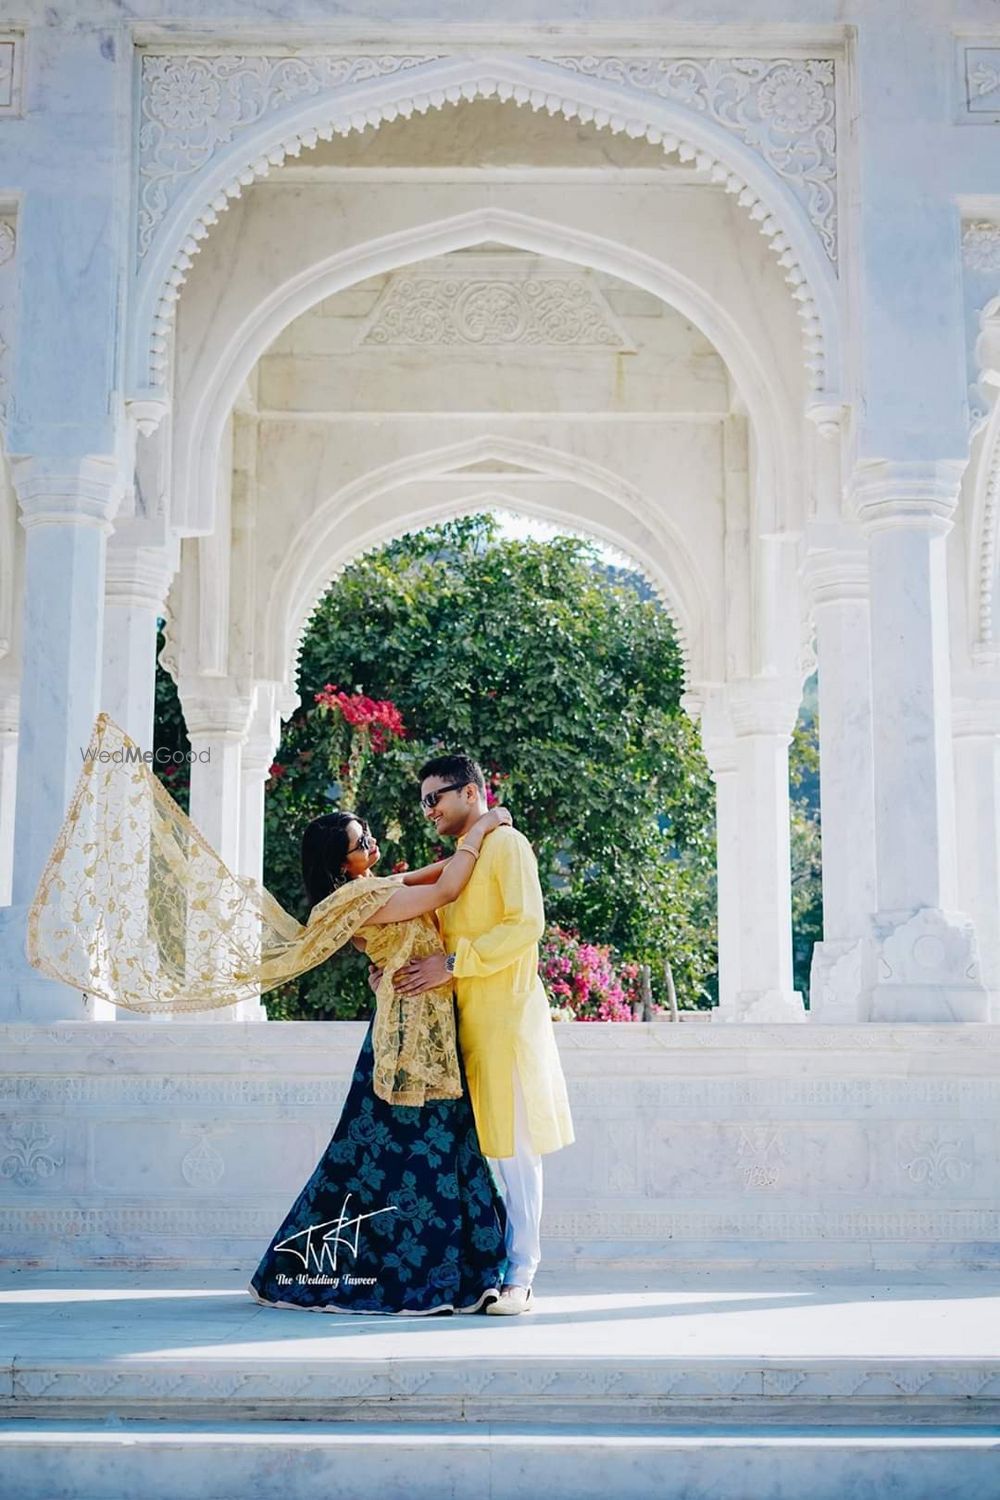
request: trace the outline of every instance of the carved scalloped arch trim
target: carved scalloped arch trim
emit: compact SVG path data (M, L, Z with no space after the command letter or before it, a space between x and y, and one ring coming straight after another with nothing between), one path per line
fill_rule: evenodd
M643 118L596 107L563 94L486 77L401 97L351 113L343 113L344 103L331 98L328 122L286 134L274 148L247 161L191 220L161 285L149 337L147 380L153 389L166 385L176 307L193 258L221 213L257 179L267 176L272 168L335 135L347 136L395 119L476 99L497 98L636 138L642 137L689 164L733 196L766 238L789 284L802 326L804 361L813 393L824 392L827 372L823 320L817 298L790 238L772 208L730 166L696 144L647 123Z
M294 685L298 683L305 640L326 594L355 562L388 543L419 531L422 527L390 525L379 529L377 539L371 540L361 549L344 558L334 567L302 622L294 641L287 681ZM690 641L675 601L662 580L644 563L619 547L623 557L642 578L652 591L657 601L669 616L675 630L682 661L682 686L684 690L690 687L693 675ZM486 510L504 508L524 514L523 507L507 497L485 495L442 507L438 522L428 521L427 526L478 514ZM559 522L560 533L592 542L596 539L592 531Z
M1000 406L985 433L982 475L982 497L978 507L979 523L974 558L975 575L973 582L975 605L976 638L973 653L993 659L997 651L993 603L998 561L998 547L1000 527Z
M976 472L972 519L972 539L969 556L969 589L974 615L975 638L972 645L973 657L992 666L1000 660L993 603L1000 553L1000 403L996 399L996 382L1000 345L1000 297L993 297L979 314L980 333L976 343L978 383L972 387L972 406L980 397L986 406L973 430L974 441L981 437L981 446L975 468Z
M504 504L517 512L550 520L568 533L590 540L604 540L630 560L644 578L674 624L682 657L685 686L697 675L693 647L705 636L707 603L695 569L678 536L664 537L664 546L678 553L691 596L683 605L668 577L637 556L634 549L612 529L575 525L560 516L547 515L511 497L494 494L492 484L488 491L435 506L435 515L415 524L390 517L370 527L359 545L333 557L329 567L320 566L316 554L322 547L320 513L309 518L308 531L314 550L311 562L305 550L292 543L287 556L294 560L299 576L293 580L284 564L275 579L266 616L265 639L279 643L282 660L269 663L271 670L293 685L297 682L304 639L325 593L354 561L377 547L425 526ZM477 439L433 456L435 463L411 459L355 481L323 508L328 520L340 524L347 509L370 508L379 498L405 487L414 477L425 480L459 472L469 463L497 457L531 465L538 460L538 473L555 474L615 501L644 525L654 521L647 503L628 485L587 462L508 439L495 443ZM308 579L302 576L308 566Z

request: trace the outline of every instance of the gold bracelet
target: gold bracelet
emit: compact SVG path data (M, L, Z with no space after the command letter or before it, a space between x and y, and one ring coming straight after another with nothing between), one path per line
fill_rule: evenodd
M465 845L461 845L456 849L455 853L463 852L468 853L477 861L479 857L479 852L471 847Z

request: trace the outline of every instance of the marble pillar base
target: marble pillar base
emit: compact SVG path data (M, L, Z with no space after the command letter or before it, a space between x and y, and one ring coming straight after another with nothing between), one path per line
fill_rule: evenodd
M888 1024L908 1023L939 1024L952 1022L965 1023L987 1023L990 1019L990 996L984 991L974 991L970 987L949 989L938 986L877 985L872 995L871 1008L872 1021Z
M47 978L28 963L25 953L28 905L19 903L0 907L0 973L3 977L0 986L0 1022L29 1022L41 1024L64 1021L114 1021L115 1009L106 1002L82 995L79 991Z
M973 924L968 916L927 907L901 920L877 918L875 944L877 963L876 976L871 995L871 1020L884 1023L917 1022L928 1024L956 1022L988 1022L990 1018L990 996L980 976L979 958Z
M859 1024L870 1019L872 981L870 973L874 963L874 950L871 941L860 938L854 940L817 942L812 957L810 979L810 1014L813 1019L824 1024Z
M724 1013L719 1014L719 1020L762 1023L803 1022L807 1019L802 996L799 992L772 989L761 991L744 991L737 994Z

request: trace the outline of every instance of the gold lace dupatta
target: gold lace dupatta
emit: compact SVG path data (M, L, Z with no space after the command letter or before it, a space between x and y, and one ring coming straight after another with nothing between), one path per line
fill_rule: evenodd
M150 1014L201 1011L249 999L311 969L342 947L399 888L399 878L372 878L347 884L313 908L306 927L297 922L256 880L234 876L142 759L142 751L104 712L98 716L73 799L29 911L26 951L31 964L48 976L121 1007Z

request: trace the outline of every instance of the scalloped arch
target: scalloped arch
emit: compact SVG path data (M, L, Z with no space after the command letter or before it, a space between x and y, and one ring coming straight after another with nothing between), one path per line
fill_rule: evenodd
M184 534L206 534L212 530L216 458L225 423L240 390L260 356L288 324L317 303L367 277L446 253L493 241L515 249L544 254L609 273L656 296L688 317L715 347L727 365L751 419L756 441L760 522L764 529L784 528L801 496L793 476L794 463L789 435L795 415L788 406L773 373L739 325L704 290L671 267L631 248L582 231L503 209L490 208L422 225L348 248L276 288L231 337L224 350L197 390L183 392L185 431L177 453L172 522Z
M635 487L602 467L577 456L518 439L494 436L471 439L374 469L328 498L291 541L270 590L262 636L275 652L266 673L293 686L297 679L301 647L312 615L329 586L352 561L386 541L454 516L473 514L491 502L556 523L577 534L602 539L633 560L673 619L681 646L687 683L705 677L709 664L705 658L711 642L709 593L680 531L658 514ZM527 502L491 483L461 498L436 498L430 506L413 508L412 487L487 461L516 463L533 476L566 480L575 485L594 511L569 513L559 506Z
M995 407L983 434L983 442L973 498L972 527L973 544L970 548L970 600L972 604L974 632L973 654L984 660L995 661L999 653L993 603L1000 556L1000 402Z
M211 226L243 188L319 140L363 130L395 118L480 98L499 98L647 140L688 161L731 194L767 238L785 274L802 323L804 361L817 404L838 402L839 362L836 273L800 201L763 158L712 120L672 102L532 58L502 56L440 57L342 88L331 87L269 114L208 157L164 214L138 272L132 306L131 383L138 398L160 389L166 380L175 310L187 272Z

